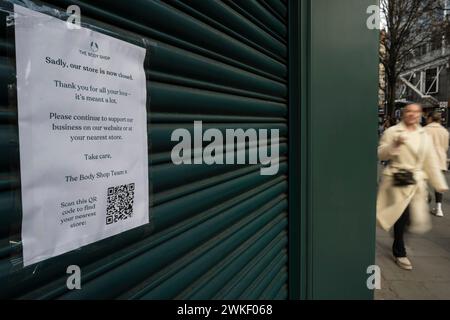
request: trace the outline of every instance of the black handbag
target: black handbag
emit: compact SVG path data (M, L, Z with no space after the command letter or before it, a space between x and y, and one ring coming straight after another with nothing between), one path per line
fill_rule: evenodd
M417 183L415 179L414 180L414 175L411 171L404 169L398 169L398 171L394 173L393 174L393 185L397 187L404 187L416 184ZM421 138L421 144L419 148L418 155L413 152L415 156L416 160L416 165L418 164L419 160L419 156L422 150L423 144L423 135Z
M416 180L415 180L412 172L404 169L400 169L399 171L393 174L393 182L394 186L401 187L403 187L416 184Z

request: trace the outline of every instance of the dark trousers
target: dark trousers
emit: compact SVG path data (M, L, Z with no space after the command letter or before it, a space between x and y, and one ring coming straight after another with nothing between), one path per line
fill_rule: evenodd
M400 258L401 257L406 257L406 250L404 240L404 235L406 227L409 222L410 215L409 208L410 207L407 207L400 218L397 221L394 226L394 234L393 253L394 257Z
M435 199L436 203L442 203L443 198L443 194L438 192L435 192ZM445 176L445 171L443 171L442 172Z

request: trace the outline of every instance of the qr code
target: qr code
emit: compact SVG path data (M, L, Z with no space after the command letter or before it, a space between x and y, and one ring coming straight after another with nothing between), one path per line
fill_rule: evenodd
M127 219L132 217L133 213L134 194L135 186L134 182L129 184L127 184L108 188L107 193L107 206L106 223L107 225L115 223L119 221Z

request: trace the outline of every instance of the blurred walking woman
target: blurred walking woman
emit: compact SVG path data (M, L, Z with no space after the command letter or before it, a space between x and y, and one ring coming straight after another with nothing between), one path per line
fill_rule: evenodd
M449 147L449 133L447 129L441 124L442 120L442 117L440 113L436 111L429 115L428 120L428 124L425 128L426 131L432 139L435 149L440 168L443 172L447 172L447 154ZM442 204L443 194L436 191L435 194L436 207L434 213L439 217L443 217Z
M439 192L447 191L448 187L441 171L431 138L419 124L422 113L422 107L417 104L410 104L404 108L402 120L399 124L386 130L380 141L378 149L378 158L383 161L389 161L389 165L384 169L381 183L379 187L377 202L377 222L383 229L389 230L394 226L394 233L393 254L396 262L402 269L412 270L412 265L407 256L404 241L405 228L409 225L409 231L416 233L423 233L431 230L431 220L428 205L427 180Z

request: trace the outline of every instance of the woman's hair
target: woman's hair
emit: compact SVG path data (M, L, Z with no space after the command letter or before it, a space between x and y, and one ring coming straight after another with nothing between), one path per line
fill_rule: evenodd
M440 112L436 111L432 112L429 116L433 122L439 122L439 124L442 120L442 116Z
M411 103L403 107L402 111L404 112L408 107L414 105L419 106L422 111L423 109L423 108L422 104L418 103Z

